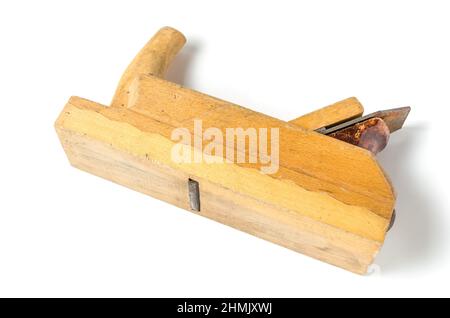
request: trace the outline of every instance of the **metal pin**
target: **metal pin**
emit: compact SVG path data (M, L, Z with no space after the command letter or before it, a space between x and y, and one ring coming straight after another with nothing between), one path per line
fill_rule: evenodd
M395 222L396 216L396 212L394 208L391 218L390 223L387 230L388 231L392 228Z
M189 194L190 206L191 210L196 211L200 211L200 199L199 188L199 184L196 180L189 179L188 182L188 190Z

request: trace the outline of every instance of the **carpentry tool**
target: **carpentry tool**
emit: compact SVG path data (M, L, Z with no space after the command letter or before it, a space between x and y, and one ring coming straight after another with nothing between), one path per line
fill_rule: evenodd
M137 55L124 73L109 107L77 97L71 97L56 121L55 127L71 164L76 167L180 207L278 244L356 273L365 273L382 245L387 231L393 220L395 194L391 184L374 156L386 146L391 133L401 128L410 110L408 106L363 116L363 107L356 98L352 97L287 122L257 112L180 86L163 79L166 70L185 42L185 37L173 28L165 27L160 30ZM217 136L231 128L238 128L245 132L271 132L266 142L271 145L272 159L278 154L276 170L263 174L266 162L230 160L229 153L235 158L250 158L256 154L250 143L233 143L217 138L198 137L196 124L200 119L203 127L212 127ZM198 162L181 162L174 160L174 150L177 145L203 160ZM193 142L174 140L174 133L179 131L194 135ZM214 148L215 152L201 154L205 146Z

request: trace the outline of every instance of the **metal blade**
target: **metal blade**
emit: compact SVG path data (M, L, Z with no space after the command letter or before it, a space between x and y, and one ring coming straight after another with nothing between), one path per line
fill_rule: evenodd
M389 140L390 132L388 127L384 120L378 117L374 117L334 132L329 134L328 136L335 138L371 151L373 154L377 154L385 148Z
M410 111L411 107L402 107L386 110L378 111L346 122L336 125L327 127L323 127L316 130L318 132L323 134L328 135L332 133L349 127L365 121L372 118L381 118L386 124L389 129L390 133L392 133L400 129L405 121Z

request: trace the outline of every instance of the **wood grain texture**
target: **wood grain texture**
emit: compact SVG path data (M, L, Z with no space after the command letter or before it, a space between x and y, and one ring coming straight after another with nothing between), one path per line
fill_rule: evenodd
M224 131L229 127L255 128L278 127L280 131L280 171L274 176L285 177L294 180L310 191L325 191L335 198L347 204L365 206L378 215L389 219L392 213L394 197L392 187L374 157L367 151L317 133L308 131L299 127L248 109L180 86L162 79L151 76L141 76L134 98L134 102L130 104L130 109L162 122L168 123L174 127L187 127L193 133L193 119L202 119L204 127L216 127Z
M141 50L136 56L125 71L120 80L111 104L114 107L122 107L126 106L127 95L130 94L130 86L137 75L146 74L163 77L168 67L176 55L186 42L184 35L175 29L170 27L164 27L159 30Z
M282 121L234 104L170 83L162 78L169 64L185 42L184 36L175 29L167 27L160 30L132 61L119 83L110 108L78 97L71 97L54 125L71 165L192 212L188 186L190 180L198 181L199 206L193 212L326 262L360 274L365 273L383 243L386 231L391 220L395 197L391 184L371 152L317 133L311 130L360 116L363 110L356 98L350 98L288 122ZM278 128L280 137L279 150L279 170L271 175L260 173L261 163L231 162L213 163L178 163L171 159L172 149L176 142L171 139L173 129L183 127L194 134L193 119L201 119L204 128L215 127L222 131L228 128ZM200 153L204 146L213 143L195 135L193 144L184 145L190 152L215 159L225 159L225 151L221 154L207 155ZM253 152L247 145L244 149L217 139L212 142L248 158Z
M332 125L341 123L348 120L353 119L362 115L364 111L362 104L354 97L348 98L333 104L319 109L289 121L289 123L297 125L306 129L313 130Z
M317 147L317 142L327 150L320 160L324 160L336 150L341 153L337 161L347 152L341 149L348 147L349 156L360 157L364 165L349 167L357 172L362 170L377 185L384 184L384 190L377 194L368 188L365 195L367 201L384 201L385 210L373 211L355 199L353 205L339 200L333 190L348 186L349 179L335 172L332 184L319 177L310 174L318 171L313 166L307 167L308 171L298 172L292 165L291 156L283 157L279 175L262 175L256 166L248 164L175 164L170 157L170 150L174 143L169 137L174 126L128 109L107 107L79 98L71 98L56 123L56 128L69 159L74 166L183 208L189 210L189 201L186 182L191 178L199 182L202 206L200 214L311 256L358 273L364 273L382 244L388 224L388 210L392 208L393 196L390 186L376 163L368 152L358 148L316 133L290 127L281 127L287 124L256 113L253 122L258 121L258 116L263 116L261 124L279 124L288 139L283 139L288 145L292 139L304 139L300 145L311 141ZM317 183L322 184L322 189L313 190ZM347 189L357 197L358 193Z

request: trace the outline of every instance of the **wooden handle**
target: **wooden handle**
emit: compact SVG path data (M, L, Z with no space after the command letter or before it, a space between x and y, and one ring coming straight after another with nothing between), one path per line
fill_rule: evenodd
M290 121L289 122L296 125L300 126L306 129L313 130L323 127L340 123L361 116L364 110L360 102L355 98L355 97L351 97L346 99L304 115Z
M128 95L133 94L130 91L130 87L136 77L142 74L154 75L162 78L175 56L180 50L186 42L186 39L182 33L171 27L164 27L159 30L141 50L132 61L122 76L117 88L111 104L112 107L127 107L128 101Z

